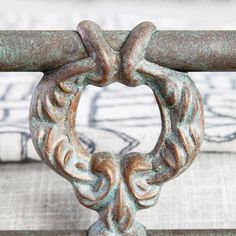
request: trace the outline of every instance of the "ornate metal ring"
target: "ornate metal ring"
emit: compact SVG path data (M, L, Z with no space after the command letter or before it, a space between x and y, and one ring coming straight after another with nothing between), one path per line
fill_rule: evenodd
M63 66L55 71L45 74L37 86L32 99L30 113L30 128L33 142L41 158L55 171L70 181L74 188L79 201L84 205L95 210L99 213L99 220L89 229L89 235L146 235L144 227L134 219L135 212L140 209L146 208L155 204L162 184L168 180L175 177L184 171L194 160L199 150L204 130L203 109L201 96L194 83L187 74L169 69L150 62L145 59L145 51L152 36L156 29L152 23L143 23L134 28L125 43L119 51L115 51L104 38L102 31L97 24L87 21L80 23L77 29L86 47L89 57ZM85 151L78 139L75 126L76 111L82 91L86 85L105 86L113 82L120 82L128 86L147 85L152 89L161 113L162 125L162 131L156 145L152 151L146 154L135 152L120 156L106 152L102 152L90 154Z

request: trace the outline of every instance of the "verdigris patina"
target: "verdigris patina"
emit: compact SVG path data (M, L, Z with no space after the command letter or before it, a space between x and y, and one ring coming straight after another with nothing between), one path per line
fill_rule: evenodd
M99 219L90 228L88 232L89 236L102 235L133 235L142 236L146 235L145 227L134 219L136 211L153 206L157 201L162 184L183 172L193 161L199 151L204 131L203 107L201 95L187 73L177 71L163 67L145 59L145 53L151 39L156 30L155 26L151 23L145 22L140 24L132 30L124 44L119 51L112 48L104 36L102 29L96 23L85 21L79 24L77 30L84 44L88 56L80 60L71 62L45 74L33 94L29 116L31 133L33 142L40 156L52 169L72 183L78 200L85 206L99 212ZM133 152L120 156L107 152L87 153L78 140L75 122L77 108L83 89L89 84L102 87L114 82L119 82L129 86L147 85L152 89L161 113L162 129L160 136L154 149L148 153Z

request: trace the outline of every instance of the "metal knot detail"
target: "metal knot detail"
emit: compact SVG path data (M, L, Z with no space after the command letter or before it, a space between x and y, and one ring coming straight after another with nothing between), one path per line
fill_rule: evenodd
M99 235L133 235L142 236L146 235L145 227L135 220L135 211L153 206L159 197L161 186L167 181L177 176L190 166L199 151L203 136L204 130L203 108L201 95L188 74L172 70L153 63L145 59L145 53L151 39L156 30L155 26L151 23L145 22L140 24L133 29L123 46L118 50L113 49L109 44L100 26L90 21L83 21L78 25L77 30L82 39L87 52L87 58L64 65L57 70L45 74L34 91L31 103L29 119L32 139L38 153L48 166L72 183L78 200L85 206L99 212L99 219L89 230L88 235L92 236ZM147 85L152 89L161 113L162 131L153 150L147 153L132 152L122 155L117 155L107 152L88 153L81 144L77 136L75 121L78 104L84 88L89 84L102 87L114 82L119 82L129 86Z

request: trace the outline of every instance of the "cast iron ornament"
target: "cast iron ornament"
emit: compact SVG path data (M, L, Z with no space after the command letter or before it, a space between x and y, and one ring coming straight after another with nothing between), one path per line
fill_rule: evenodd
M204 120L202 98L194 83L186 73L172 70L150 62L145 59L145 51L152 36L156 29L152 23L146 22L140 24L133 29L122 48L118 51L114 50L104 38L102 30L97 24L89 21L83 21L78 25L77 29L87 50L89 57L67 64L56 70L46 73L37 86L32 97L29 119L32 139L35 147L40 156L52 169L72 183L77 197L81 204L98 212L99 218L90 228L88 232L89 236L133 235L142 236L146 235L145 227L134 219L136 211L153 206L157 200L163 183L177 176L190 166L199 151L204 131ZM83 89L89 84L102 87L114 82L119 82L129 86L147 85L152 89L161 113L162 129L160 136L154 149L148 153L133 152L121 156L112 154L108 152L87 153L81 145L77 136L75 121L77 108Z

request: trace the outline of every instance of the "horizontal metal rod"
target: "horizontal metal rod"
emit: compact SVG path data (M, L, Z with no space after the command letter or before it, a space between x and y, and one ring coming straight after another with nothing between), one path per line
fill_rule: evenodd
M231 236L235 235L236 231L236 230L232 229L233 230L224 229L220 229L206 230L208 229L200 230L201 229L195 230L190 229L188 230L148 230L148 235L151 236L203 236L207 236L212 235L219 236L226 235ZM0 236L69 236L67 235L74 236L86 236L87 232L84 230L9 230L7 231L0 231Z
M163 66L181 71L236 71L236 31L157 31L153 36L146 52L146 59ZM85 48L77 31L0 31L0 71L48 71L59 67L64 64L84 58L88 56ZM105 38L114 49L119 50L129 35L129 31L104 31Z

